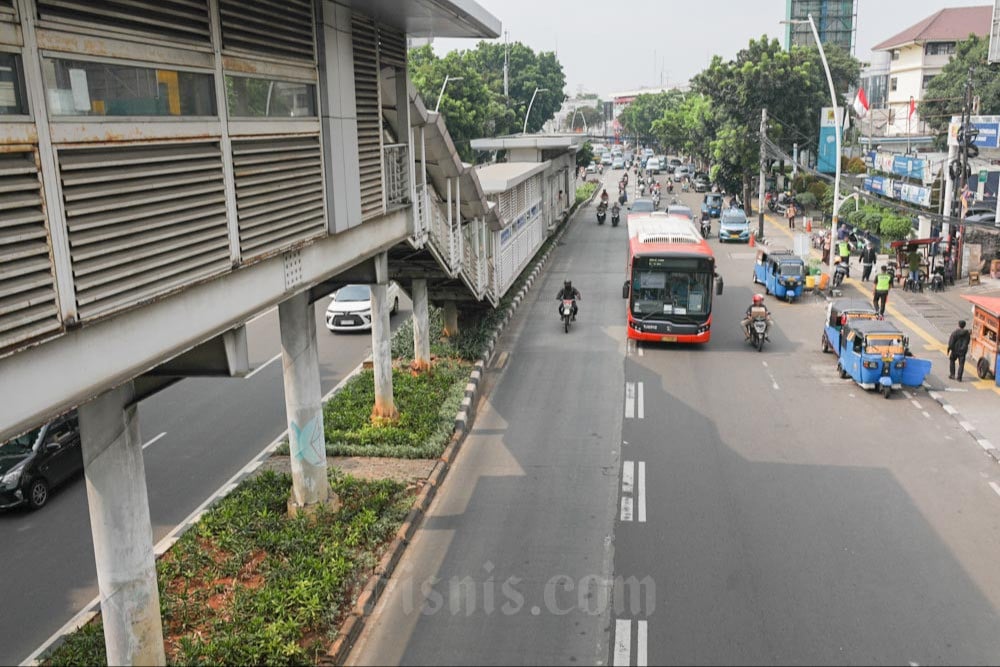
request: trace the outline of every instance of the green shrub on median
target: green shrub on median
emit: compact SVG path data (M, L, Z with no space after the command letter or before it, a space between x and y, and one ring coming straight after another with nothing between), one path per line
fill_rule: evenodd
M402 458L437 458L444 449L453 431L455 415L459 410L471 369L471 364L456 359L439 359L429 372L411 373L407 366L396 366L393 371L393 395L400 419L394 423L376 426L371 423L370 417L374 403L374 379L372 371L364 371L346 384L323 408L327 454L333 456L378 456Z
M309 516L288 517L286 507L291 478L285 474L266 472L245 481L214 507L156 563L168 665L315 664L332 641L358 586L363 583L380 557L382 548L395 534L410 508L411 496L403 484L389 480L363 481L332 473L331 484L343 504L336 514L321 509ZM99 617L71 636L44 663L50 665L106 665L103 632Z

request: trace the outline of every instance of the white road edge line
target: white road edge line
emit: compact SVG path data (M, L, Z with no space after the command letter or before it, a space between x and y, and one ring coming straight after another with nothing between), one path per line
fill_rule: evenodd
M629 667L630 663L631 635L631 620L623 620L616 620L613 665L616 667Z
M985 451L989 452L993 447L991 443L987 440L977 439L977 444Z
M916 399L912 399L911 402L917 409L922 409L921 405Z
M646 504L645 481L645 462L641 461L638 464L637 496L638 510L638 522L642 523L646 521Z
M931 419L931 416L928 411L922 411L922 413L927 419Z
M157 435L141 446L143 450L144 450L165 436L167 432L162 432Z
M200 505L174 527L170 532L154 545L154 553L161 554L178 539L181 533L194 524L215 500L223 494L223 491L256 465L258 461L265 459L283 442L288 432L287 428L265 447L245 466L222 485ZM96 612L91 610L100 603L100 595L90 601L21 663L19 667L27 667L36 665L39 657L48 650L50 646L62 636L78 630L93 618ZM321 402L325 403L335 394L352 378L363 370L364 361L346 375L338 384L322 397Z
M637 386L638 390L637 407L637 416L640 420L644 418L644 383L638 381Z
M623 522L631 522L633 519L633 499L629 496L622 496L621 501L621 507L620 520Z
M250 379L259 372L275 361L281 358L282 353L280 352L274 356L252 371L245 376L244 379Z
M648 666L647 657L648 631L646 619L637 621L637 667L644 667Z
M626 382L625 393L625 418L628 419L634 418L635 412L635 383L630 382Z
M1000 495L1000 484L999 484L995 482L990 482L989 484L990 486L999 497Z

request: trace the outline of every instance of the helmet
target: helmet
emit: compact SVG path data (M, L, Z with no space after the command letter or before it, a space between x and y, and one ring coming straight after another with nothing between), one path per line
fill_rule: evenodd
M754 306L758 306L763 304L764 298L763 296L759 294L755 294L752 299L752 302Z
M572 287L572 285L571 280L568 280L568 279L564 281L564 287L568 289Z

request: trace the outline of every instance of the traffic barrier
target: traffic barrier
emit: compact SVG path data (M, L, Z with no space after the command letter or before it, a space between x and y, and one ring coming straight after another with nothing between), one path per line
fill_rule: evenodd
M749 247L754 247L755 245L755 236L754 232L751 232L749 238Z

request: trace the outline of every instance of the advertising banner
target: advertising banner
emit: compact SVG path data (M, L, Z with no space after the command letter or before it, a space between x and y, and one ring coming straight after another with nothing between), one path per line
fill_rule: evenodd
M826 107L821 110L819 144L817 154L817 170L822 173L835 173L837 164L836 133L836 120L833 107Z

